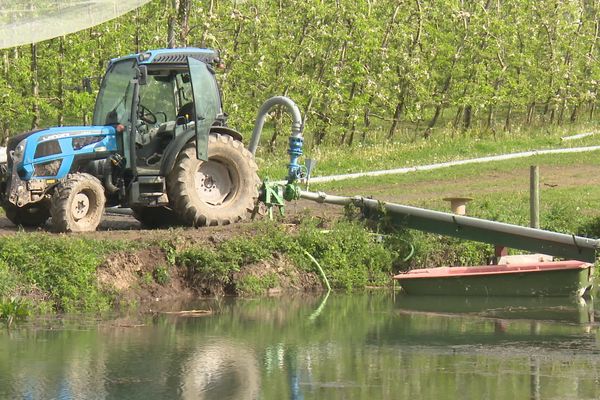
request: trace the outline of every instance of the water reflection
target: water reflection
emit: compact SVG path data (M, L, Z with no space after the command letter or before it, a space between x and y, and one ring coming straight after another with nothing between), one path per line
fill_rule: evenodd
M407 312L428 312L436 314L448 314L476 316L493 318L516 319L545 320L585 324L594 323L594 315L593 298L570 298L566 297L544 298L540 297L536 298L518 297L514 298L498 297L437 296L418 296L398 295L395 302L398 309Z
M119 316L119 320L97 321L78 318L32 325L0 333L0 398L51 399L321 399L506 398L559 399L600 397L600 351L593 304L557 299L517 299L433 298L397 296L384 291L354 295L332 294L327 300L318 296L237 301L230 299L188 305L189 308L212 308L213 315L194 318L185 318L157 313L143 316Z
M215 339L204 345L199 345L184 364L181 370L182 380L181 385L181 398L186 399L221 399L225 398L245 400L257 399L260 392L260 385L261 375L256 354L248 347L239 342L231 340L221 340Z

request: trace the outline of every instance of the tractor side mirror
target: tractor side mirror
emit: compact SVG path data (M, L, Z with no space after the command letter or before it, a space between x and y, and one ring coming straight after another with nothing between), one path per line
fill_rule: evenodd
M137 75L138 84L141 85L146 85L147 83L147 76L148 78L147 67L144 65L142 65L138 67L138 71L139 71Z

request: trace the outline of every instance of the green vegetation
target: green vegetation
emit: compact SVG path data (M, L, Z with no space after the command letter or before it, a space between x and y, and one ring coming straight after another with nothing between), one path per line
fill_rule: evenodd
M254 275L250 275L242 277L236 281L236 289L239 294L247 296L251 296L262 295L266 293L270 289L277 287L279 283L279 279L277 274L271 272L259 277Z
M436 138L450 131L459 136L489 135L497 137L504 131L521 132L596 121L597 96L599 77L597 34L598 4L589 1L545 2L526 0L483 1L420 0L403 3L390 2L291 0L276 2L257 0L227 2L208 0L153 1L137 10L112 21L84 31L33 45L0 51L0 85L5 89L0 99L1 132L5 137L36 126L89 123L95 94L82 91L82 77L100 77L108 59L152 48L195 45L219 49L226 67L220 74L226 111L231 115L231 125L248 133L260 102L271 95L284 94L294 98L307 118L306 131L309 146L404 142L423 137ZM280 113L275 113L273 131L264 140L267 150L284 146L288 123Z
M441 133L434 138L412 138L407 141L381 142L372 142L349 147L325 144L314 148L305 148L305 157L318 160L313 176L321 176L418 166L464 159L542 149L565 148L600 145L600 135L586 137L578 140L562 141L561 137L584 132L596 132L598 127L591 125L572 125L567 127L555 127L543 130L529 130L525 132L503 132L496 135L472 132L459 135L448 132ZM286 164L288 160L287 149L282 146L272 152L260 151L258 155L259 172L262 177L269 177L273 180L282 179L286 172ZM344 181L350 184L356 181ZM421 179L419 174L415 179Z
M165 285L169 283L171 279L170 276L169 268L163 265L160 265L155 268L153 272L153 277L156 282L161 285Z
M315 267L301 249L308 251L322 266L334 289L352 290L371 285L388 285L395 250L375 241L369 233L361 224L352 222L340 222L335 224L330 231L317 227L318 220L307 219L298 228L298 232L293 235L273 223L257 224L258 233L252 236L234 238L218 245L212 250L203 245L190 247L177 254L176 263L192 274L195 284L209 291L211 285L242 285L236 289L243 293L255 293L275 286L274 275L268 273L263 276L242 279L241 283L233 280L233 273L239 272L242 267L267 261L272 261L284 253L295 265L305 272L315 272Z
M111 294L102 291L98 286L96 272L98 266L109 252L135 248L135 244L118 241L96 240L38 234L19 233L15 235L0 238L0 299L6 299L22 297L32 299L35 304L31 305L41 311L51 310L68 312L105 310L109 308L111 303Z
M20 320L25 318L30 315L30 306L28 301L24 299L18 298L12 298L4 300L0 300L0 321L4 320L9 328L15 320Z

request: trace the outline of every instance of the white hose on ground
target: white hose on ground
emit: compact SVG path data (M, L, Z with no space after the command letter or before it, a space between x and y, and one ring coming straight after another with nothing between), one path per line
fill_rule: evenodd
M587 132L569 136L561 137L561 140L564 141L575 140L583 138L594 135L599 132L597 131L590 131L592 132Z
M588 146L582 147L557 149L537 150L482 157L478 158L452 161L434 164L383 170L354 173L326 176L314 177L310 179L310 183L322 183L364 177L370 177L386 175L403 174L410 172L425 171L438 169L461 165L477 163L483 163L535 156L540 155L570 153L577 153L595 151L600 150L600 146Z

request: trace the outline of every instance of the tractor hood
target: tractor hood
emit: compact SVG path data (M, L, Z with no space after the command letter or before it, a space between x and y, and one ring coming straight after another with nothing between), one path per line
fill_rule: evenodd
M9 141L7 151L8 162L13 165L21 179L28 180L33 178L52 179L63 179L72 169L73 164L81 160L100 159L117 150L116 131L113 126L76 126L72 127L58 127L28 132L14 137Z

